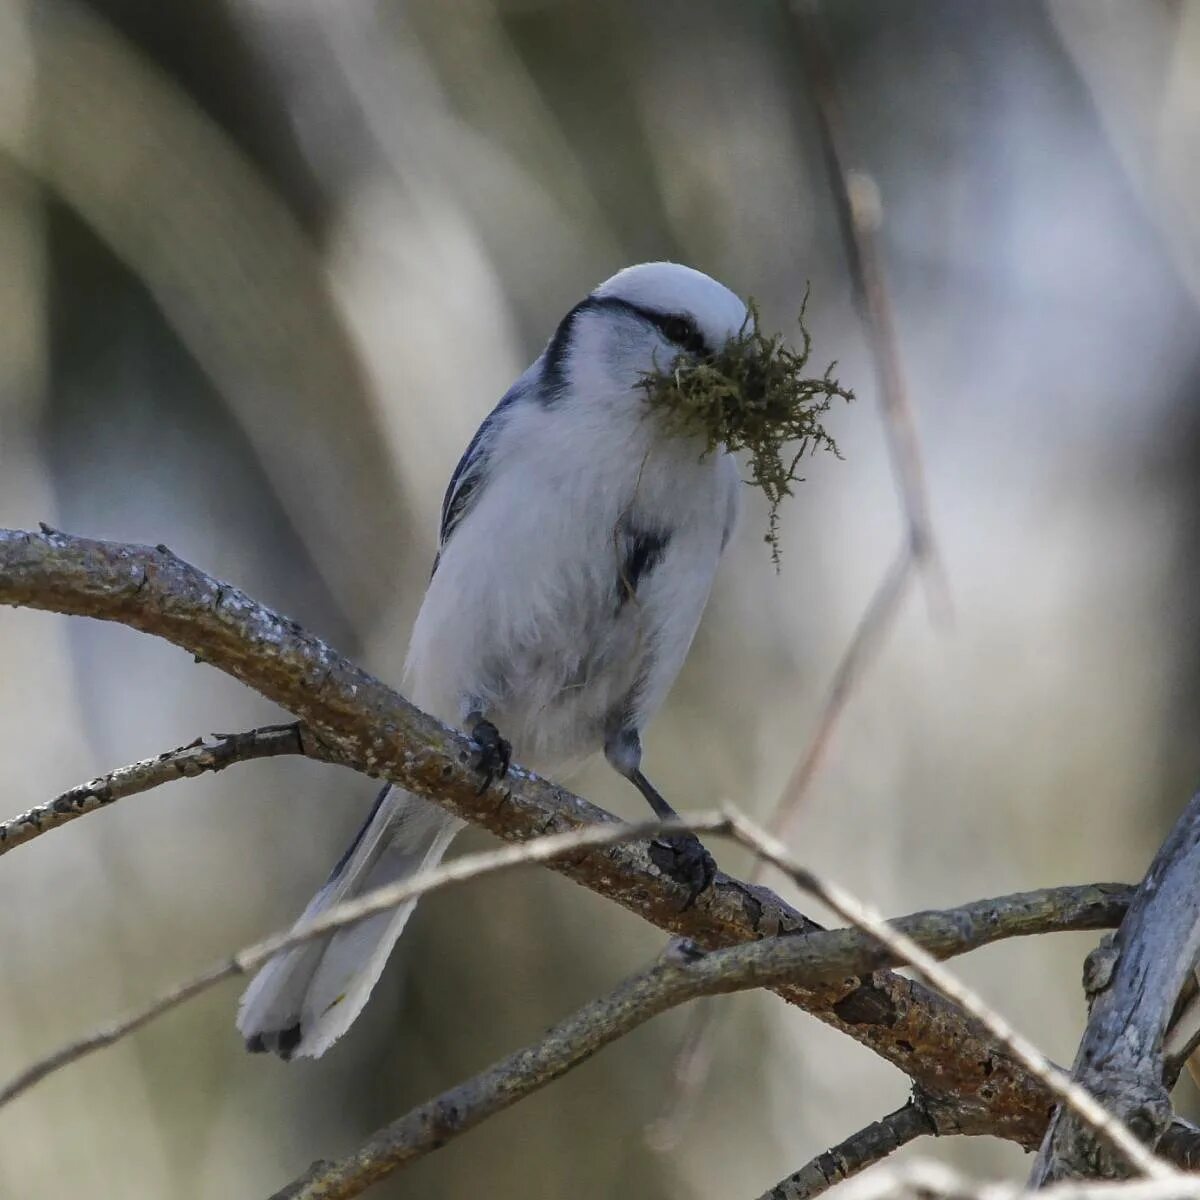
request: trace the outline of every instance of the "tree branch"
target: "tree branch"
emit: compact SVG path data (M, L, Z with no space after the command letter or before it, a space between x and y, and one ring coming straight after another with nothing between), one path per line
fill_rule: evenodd
M860 1130L829 1150L824 1152L761 1196L759 1200L809 1200L881 1160L915 1139L935 1132L932 1122L917 1103L911 1100L901 1108Z
M815 729L802 755L795 765L778 800L768 827L773 834L785 839L788 826L802 802L821 762L835 728L864 669L879 650L887 633L894 624L911 580L914 560L910 547L905 545L890 565L877 586L837 666Z
M298 1179L274 1195L271 1200L345 1200L440 1147L490 1117L559 1078L603 1048L656 1015L695 996L736 987L719 987L723 952L719 952L689 962L684 953L660 962L553 1026L541 1040L500 1060L483 1072L414 1109L374 1134L354 1152L339 1161L317 1161ZM770 939L739 950L787 944L784 939Z
M1172 1115L1169 1091L1164 1081L1164 1040L1179 994L1200 953L1200 793L1191 800L1156 855L1113 942L1091 957L1090 1017L1073 1066L1075 1079L1152 1147L1170 1123ZM1126 1164L1108 1153L1070 1114L1059 1112L1050 1124L1031 1177L1033 1187L1071 1177L1121 1178L1127 1174Z
M299 722L285 725L267 726L241 733L213 735L207 740L199 738L187 745L126 766L72 788L46 803L32 808L0 824L0 856L49 831L121 799L181 779L220 771L234 763L286 755L300 755L326 761L336 761Z
M630 824L608 823L469 856L339 904L305 926L278 933L252 945L165 992L127 1018L105 1024L34 1062L0 1089L1 1107L51 1074L127 1036L167 1012L229 978L252 973L274 955L430 893L488 875L531 864L548 863L591 849L610 847L687 830L728 836L758 851L757 832L737 814L697 814L687 819ZM1123 885L1100 884L1050 889L973 902L947 912L923 912L900 920L893 925L939 957L951 957L1002 939L1047 932L1115 927L1127 905L1131 890ZM815 982L908 962L905 956L889 949L876 934L853 930L834 930L766 939L713 952L692 980L694 989L665 1005L670 1007L693 997L801 980Z
M1004 937L1086 927L1117 916L1129 894L1127 887L1099 886L1056 889L972 903L950 911L921 913L892 922L884 934L889 944L882 943L879 932L853 929L811 932L745 944L704 954L688 943L670 949L659 962L557 1024L537 1042L502 1059L473 1078L451 1088L384 1127L343 1160L317 1162L271 1200L346 1200L559 1078L609 1044L660 1013L698 997L720 995L788 980L814 982L909 961L894 948L901 937L941 958L952 957ZM727 826L709 825L710 832L729 835L756 851L770 850L757 832L735 813ZM933 1123L924 1112L914 1134L935 1132ZM875 1143L882 1148L886 1135L880 1132ZM897 1133L902 1129L898 1114L894 1114Z
M111 620L162 637L228 673L302 719L345 764L401 785L512 842L614 820L609 814L564 790L514 767L503 786L480 793L469 740L443 726L289 620L176 558L169 550L93 541L46 530L39 534L0 530L0 603ZM1034 1147L1044 1130L1053 1094L979 1024L946 998L903 976L882 972L867 978L835 981L812 988L780 984L777 993L860 1041L909 1074L928 1097L928 1110L939 1132L987 1133ZM556 864L555 869L673 934L690 938L707 949L805 928L807 920L770 891L721 875L690 909L685 888L671 881L651 862L645 844L604 851L588 851Z

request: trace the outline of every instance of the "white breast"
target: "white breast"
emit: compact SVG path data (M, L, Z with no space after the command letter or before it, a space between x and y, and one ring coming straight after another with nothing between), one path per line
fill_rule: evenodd
M737 489L737 471L727 454L702 455L699 443L659 437L626 395L611 400L545 409L533 402L514 407L494 443L486 486L445 547L414 628L405 679L414 702L456 725L476 703L513 744L516 761L544 772L560 772L602 748L607 723L634 690L632 719L639 730L664 699L686 655L710 589ZM660 560L646 573L632 599L622 591L621 567L629 529L660 529L667 538Z

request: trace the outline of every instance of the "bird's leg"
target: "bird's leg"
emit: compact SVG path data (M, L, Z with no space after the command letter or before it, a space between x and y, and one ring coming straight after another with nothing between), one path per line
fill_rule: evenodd
M711 885L717 867L711 855L694 834L685 832L659 838L650 844L650 859L669 876L690 889L684 908L690 908L698 896ZM639 769L627 777L642 794L658 816L665 820L678 818L678 814Z
M473 705L468 708L463 727L475 745L474 767L484 777L480 789L481 795L496 779L503 779L508 770L511 759L511 744L502 737L494 724L485 717L482 708Z
M700 894L711 885L717 867L712 857L693 833L680 833L657 839L651 843L650 855L653 862L670 877L690 890L684 909L689 908ZM616 771L630 781L641 793L659 818L665 820L678 819L678 814L640 770L641 750L640 738L636 730L622 729L607 739L605 749L606 758Z

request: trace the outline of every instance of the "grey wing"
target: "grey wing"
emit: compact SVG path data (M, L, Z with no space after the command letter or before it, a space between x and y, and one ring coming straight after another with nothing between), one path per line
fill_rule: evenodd
M436 572L441 553L456 528L468 514L477 501L487 477L487 468L493 439L505 412L524 395L524 386L518 382L500 401L478 428L452 475L443 499L438 543L439 553L434 562L431 574Z

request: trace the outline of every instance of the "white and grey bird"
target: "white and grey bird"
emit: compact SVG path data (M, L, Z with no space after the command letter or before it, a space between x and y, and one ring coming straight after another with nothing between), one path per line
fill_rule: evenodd
M702 357L715 352L744 327L747 308L733 292L701 272L669 262L628 267L598 287L564 316L545 349L482 423L454 472L443 501L438 556L411 638L405 671L405 691L416 705L473 736L487 772L504 769L509 745L516 761L543 774L561 775L601 749L617 772L634 783L661 816L673 812L641 772L641 733L664 700L686 657L739 509L739 472L728 453L704 454L703 441L667 433L649 410L642 378L684 354ZM264 966L242 997L237 1025L250 1050L272 1050L283 1057L321 1055L360 1014L416 902L278 956ZM436 865L463 823L436 805L393 786L382 793L361 830L299 920L308 921L331 905ZM680 839L678 867L695 889L711 880L713 862L694 839Z

